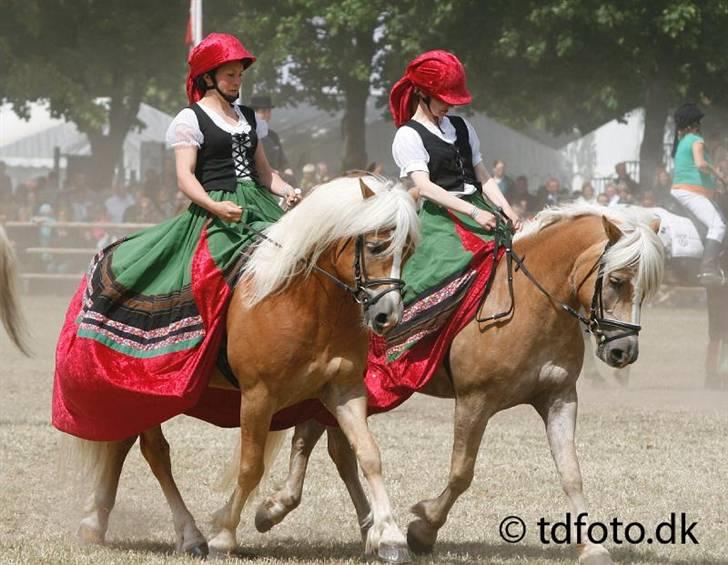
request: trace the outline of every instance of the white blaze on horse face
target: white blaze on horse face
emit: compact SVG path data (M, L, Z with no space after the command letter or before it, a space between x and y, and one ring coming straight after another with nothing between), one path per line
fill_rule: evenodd
M642 298L642 291L639 285L635 284L634 289L632 307L632 324L640 325L641 312Z

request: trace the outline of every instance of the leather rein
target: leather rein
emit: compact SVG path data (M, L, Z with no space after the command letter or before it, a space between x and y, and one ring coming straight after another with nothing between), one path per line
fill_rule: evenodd
M494 282L496 268L493 269L487 282L476 317L477 323L485 323L502 319L511 315L514 310L515 302L513 286L513 277L514 271L520 270L532 284L554 304L579 321L589 333L593 333L599 344L603 345L615 340L639 334L642 325L604 317L603 286L604 272L602 266L603 259L611 244L607 244L597 260L585 277L580 286L597 270L598 274L588 316L585 316L568 304L556 299L537 279L528 269L525 264L525 258L515 253L512 247L512 238L513 228L512 223L499 206L495 213L496 221L493 256L496 266L500 246L503 245L505 249L510 306L507 310L485 317L481 317L482 308ZM501 233L507 233L506 237L501 238Z

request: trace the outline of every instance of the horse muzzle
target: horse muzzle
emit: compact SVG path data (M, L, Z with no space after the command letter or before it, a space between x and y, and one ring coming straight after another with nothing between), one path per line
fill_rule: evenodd
M614 339L598 346L597 353L598 357L610 366L616 368L622 368L633 363L638 359L639 351L638 336L632 335Z
M364 319L366 325L376 334L380 336L385 336L402 320L403 307L400 292L391 292L366 309Z

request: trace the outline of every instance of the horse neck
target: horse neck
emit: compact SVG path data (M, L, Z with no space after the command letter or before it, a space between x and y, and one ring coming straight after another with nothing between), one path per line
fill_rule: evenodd
M577 301L586 304L585 300L590 300L594 289L594 283L587 281L590 271L600 255L605 239L605 234L601 226L601 220L594 216L585 216L577 218L561 220L516 243L515 250L521 257L526 257L526 265L536 278L552 295L556 299L574 306L578 306Z

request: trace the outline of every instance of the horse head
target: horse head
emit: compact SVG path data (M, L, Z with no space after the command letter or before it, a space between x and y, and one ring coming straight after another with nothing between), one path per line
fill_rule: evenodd
M641 218L627 216L618 220L602 216L601 226L606 238L588 248L577 261L574 279L579 301L584 311L588 312L589 328L597 341L597 356L610 366L620 368L635 362L639 354L638 340L640 327L641 308L644 300L654 294L659 287L662 277L664 262L664 251L656 235L659 229L659 220L645 221Z
M401 279L402 266L419 238L419 221L414 201L402 186L371 176L355 178L350 176L335 179L316 187L291 211L265 232L267 239L261 241L246 264L245 271L251 283L251 291L248 295L248 305L253 306L272 293L284 289L297 276L317 275L345 291L361 306L363 323L376 334L384 335L398 324L402 316Z

